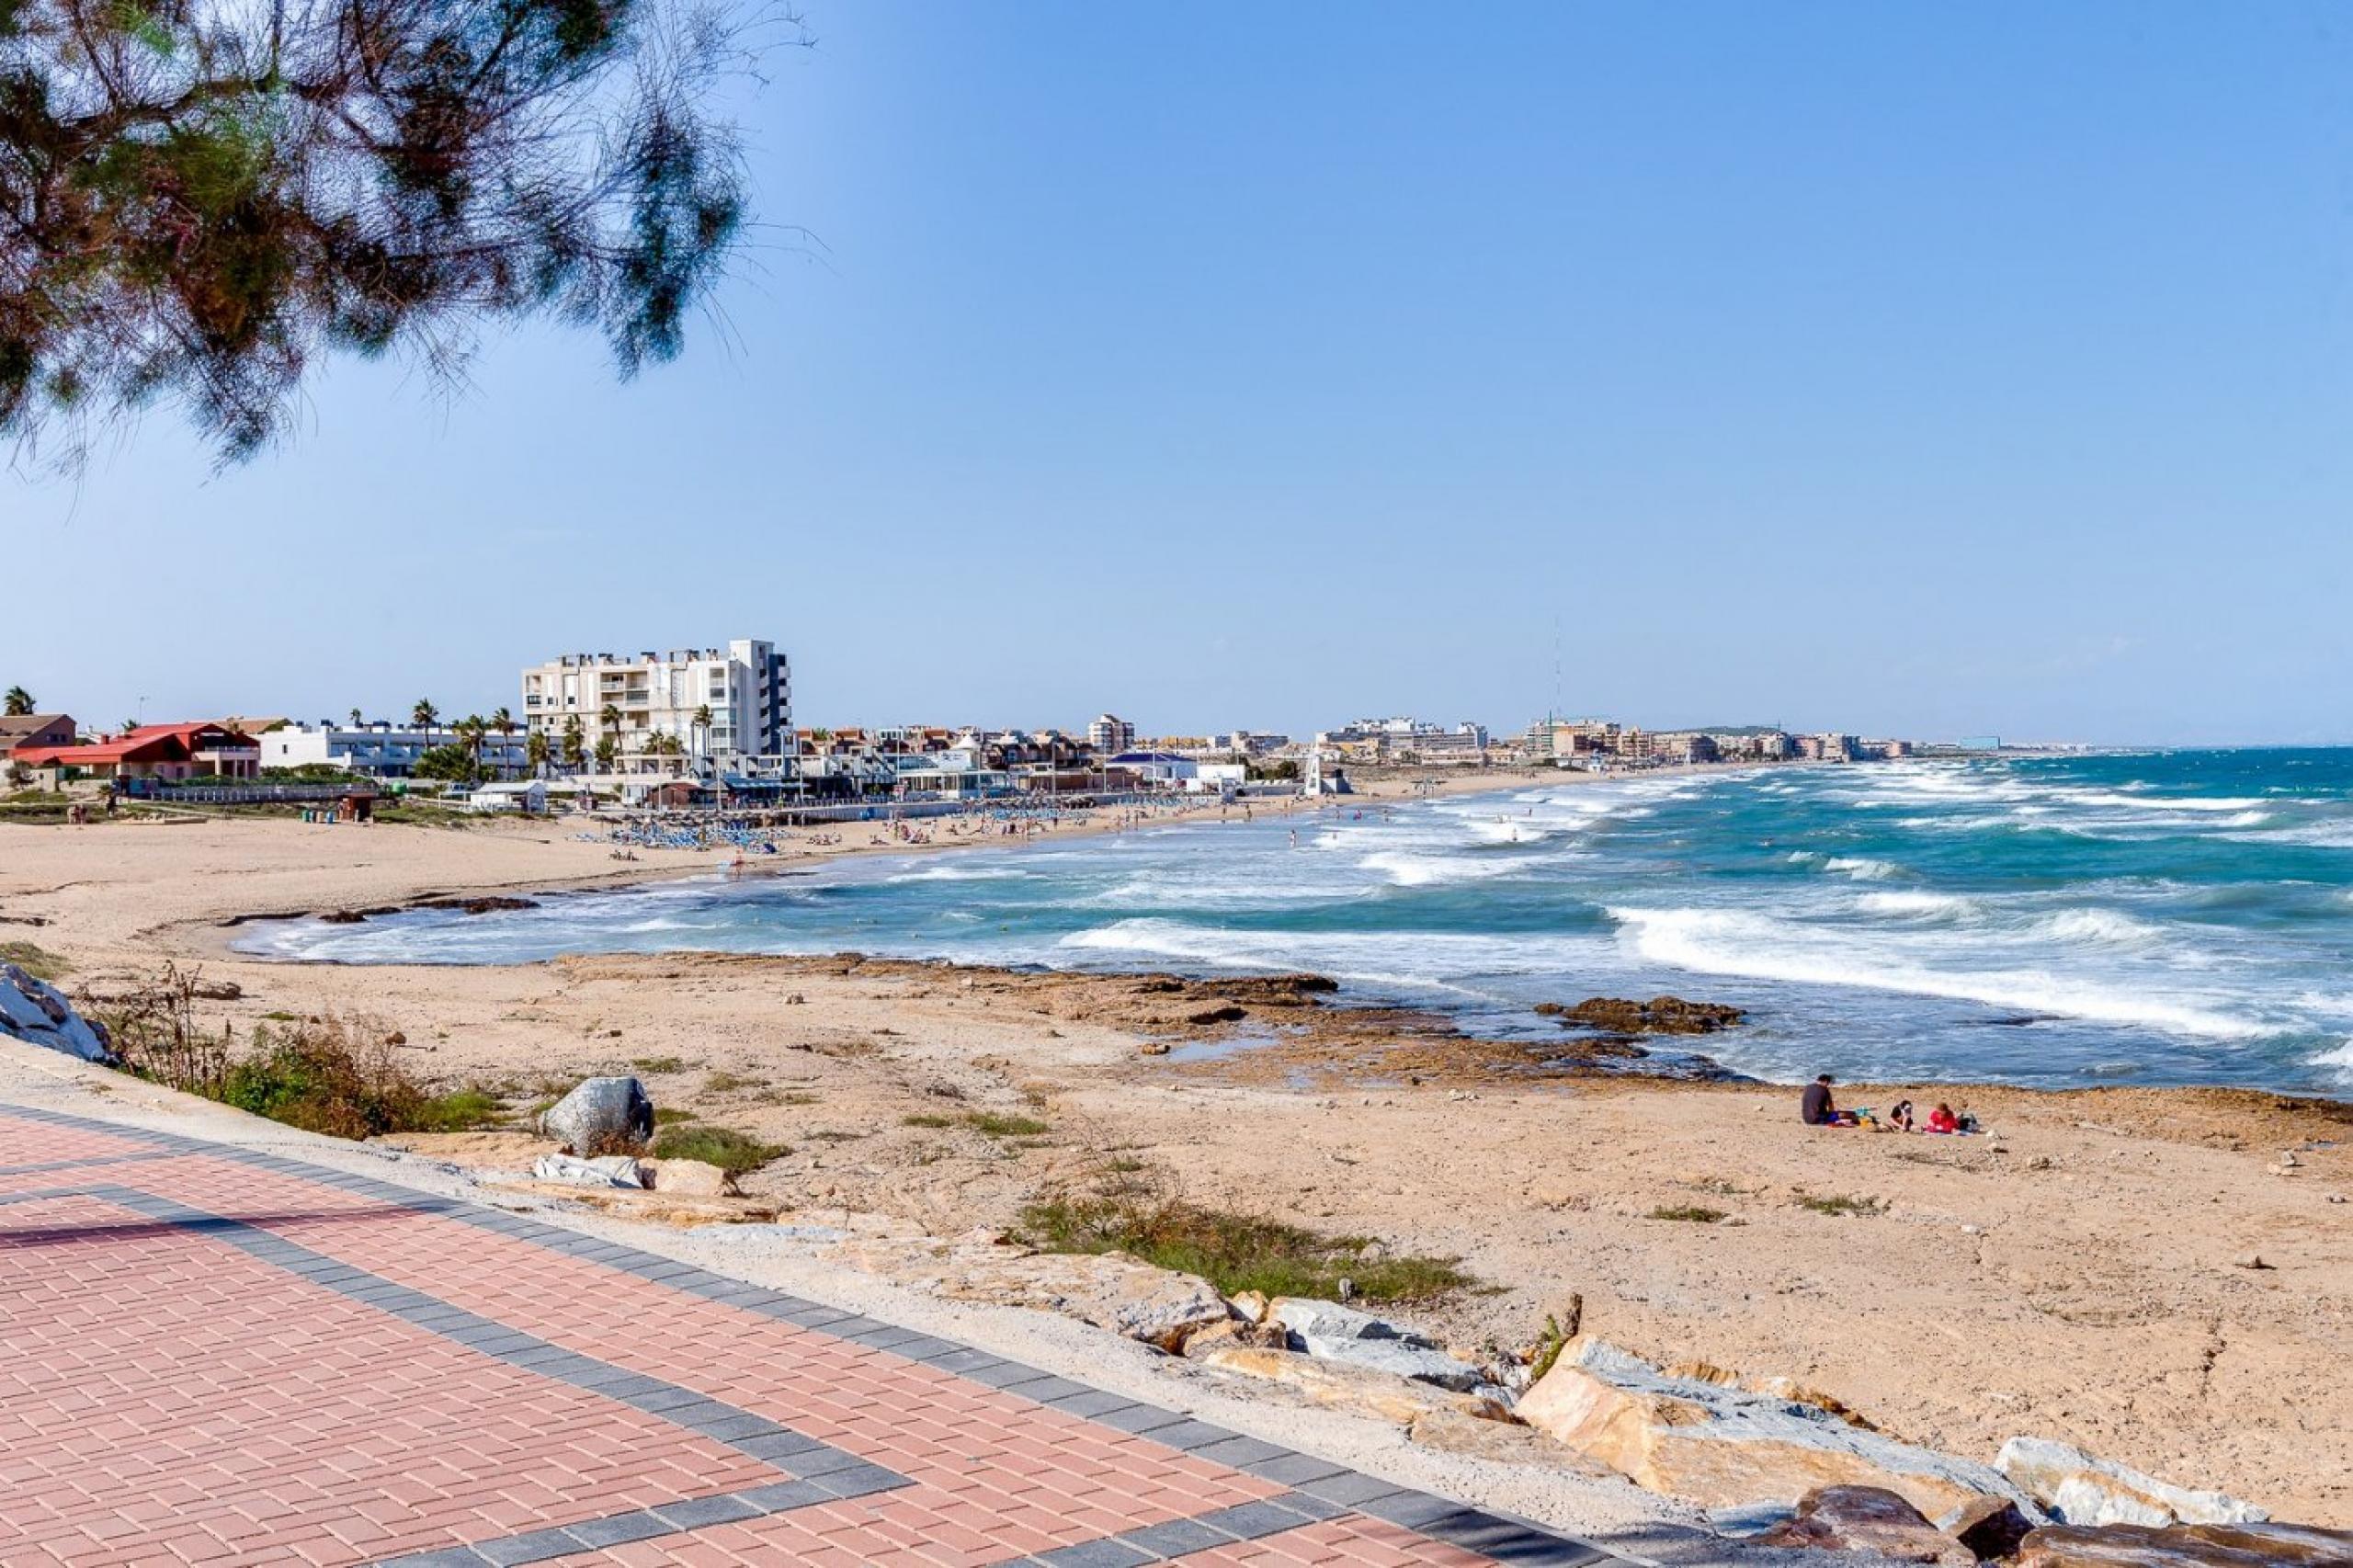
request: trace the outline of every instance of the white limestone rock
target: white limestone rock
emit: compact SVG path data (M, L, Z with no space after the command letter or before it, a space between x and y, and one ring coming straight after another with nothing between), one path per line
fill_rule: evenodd
M2136 1525L2161 1528L2177 1524L2229 1525L2262 1523L2270 1517L2263 1508L2220 1493L2181 1488L2058 1440L2018 1436L2006 1442L1995 1461L1998 1470L2068 1526Z
M109 1064L116 1061L103 1027L78 1015L57 990L14 963L0 963L0 1034L90 1062Z

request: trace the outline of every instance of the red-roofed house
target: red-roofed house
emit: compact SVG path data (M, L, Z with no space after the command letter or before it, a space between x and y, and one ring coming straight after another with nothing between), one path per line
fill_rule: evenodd
M52 783L78 778L108 779L133 787L138 780L170 782L197 777L255 778L259 772L260 746L251 736L211 722L139 725L119 735L92 744L18 747L10 760L53 775Z

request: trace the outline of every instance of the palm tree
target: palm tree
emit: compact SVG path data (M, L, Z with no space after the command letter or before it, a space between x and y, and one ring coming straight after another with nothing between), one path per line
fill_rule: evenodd
M699 707L693 718L693 724L699 735L698 755L707 754L709 747L709 737L713 720L712 710L706 702Z
M363 721L362 710L355 706L349 710L347 715L350 726L356 729L361 727Z
M551 747L545 731L534 731L527 736L526 755L532 777L543 777L551 759Z
M490 726L500 733L503 741L510 741L517 724L508 709L503 705L496 710L488 721ZM501 763L503 767L506 752L503 746Z
M460 739L467 745L473 771L478 778L481 774L481 747L489 724L478 714L471 714L457 722L454 727Z
M618 747L616 737L611 733L608 732L599 735L595 747L595 755L600 770L610 772Z
M585 758L582 723L577 713L567 716L562 738L562 758L566 768L576 772L585 766Z
M30 692L18 684L8 688L4 697L0 697L0 706L7 716L28 716L34 712L35 699Z
M412 723L419 729L428 731L435 727L439 719L438 710L429 699L420 699L413 706L411 715Z

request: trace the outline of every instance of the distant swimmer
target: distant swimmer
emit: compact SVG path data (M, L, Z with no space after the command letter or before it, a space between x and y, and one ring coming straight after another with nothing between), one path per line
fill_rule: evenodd
M1298 833L1294 826L1289 832L1290 846L1294 849L1298 846Z

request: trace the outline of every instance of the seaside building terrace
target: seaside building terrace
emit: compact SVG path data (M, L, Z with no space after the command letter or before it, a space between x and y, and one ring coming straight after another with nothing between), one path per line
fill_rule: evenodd
M324 720L316 724L285 723L258 736L263 768L331 767L376 778L409 778L424 753L439 747L468 745L467 739L452 727L396 726L387 722L344 726ZM522 735L490 732L483 737L478 750L483 767L498 777L519 774L528 767L528 745Z

